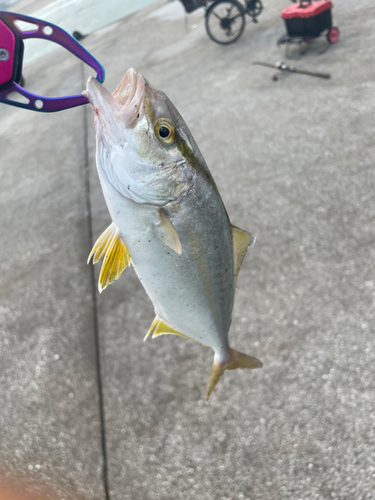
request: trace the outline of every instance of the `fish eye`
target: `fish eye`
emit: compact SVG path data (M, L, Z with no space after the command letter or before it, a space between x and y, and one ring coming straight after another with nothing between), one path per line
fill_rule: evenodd
M164 139L168 138L171 133L170 129L164 126L160 126L159 129L159 136Z
M174 141L175 137L175 127L172 121L166 118L162 118L157 120L154 125L154 130L156 135L160 142L167 145L171 145Z

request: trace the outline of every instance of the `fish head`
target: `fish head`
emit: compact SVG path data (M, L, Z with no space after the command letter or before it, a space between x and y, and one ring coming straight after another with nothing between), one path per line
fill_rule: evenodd
M205 163L202 156L181 116L166 95L152 86L145 78L134 69L129 69L112 95L94 77L88 80L87 89L84 93L88 98L94 111L97 136L97 164L100 177L107 189L113 189L138 203L149 203L160 206L176 201L187 192L194 181L197 163Z

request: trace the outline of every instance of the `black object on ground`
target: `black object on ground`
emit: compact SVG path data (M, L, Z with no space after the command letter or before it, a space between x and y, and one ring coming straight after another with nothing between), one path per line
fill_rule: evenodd
M80 41L84 39L87 35L84 35L82 34L78 31L74 31L72 34L73 37L78 41Z
M206 7L207 3L207 0L181 0L182 3L187 13L190 13L196 10L201 7Z
M330 79L331 75L327 73L312 72L310 71L302 70L296 67L289 66L282 61L273 64L257 61L252 63L255 65L259 65L271 68L276 69L282 72L296 73L305 75L315 77L326 79ZM277 76L272 79L277 82Z

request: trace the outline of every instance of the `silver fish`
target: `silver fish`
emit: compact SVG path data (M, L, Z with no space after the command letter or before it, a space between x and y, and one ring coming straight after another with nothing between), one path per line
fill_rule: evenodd
M94 110L97 148L97 168L104 196L113 222L96 242L89 257L95 263L104 258L99 280L99 292L118 278L127 266L132 265L154 306L156 316L146 336L155 337L164 334L182 335L214 349L214 361L206 395L207 401L225 369L262 367L261 361L230 348L228 338L233 306L236 280L244 256L253 239L250 234L232 225L212 176L185 122L166 95L152 86L142 75L130 68L112 95L93 78L89 79L85 93Z

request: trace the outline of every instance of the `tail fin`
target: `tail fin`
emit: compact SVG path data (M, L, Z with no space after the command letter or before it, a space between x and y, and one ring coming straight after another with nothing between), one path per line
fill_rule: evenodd
M206 395L206 402L208 402L209 398L220 378L223 374L225 370L232 370L240 368L246 368L253 369L260 368L264 365L261 361L256 358L239 352L234 350L235 349L230 349L230 357L226 362L222 363L217 363L214 361L208 385Z

